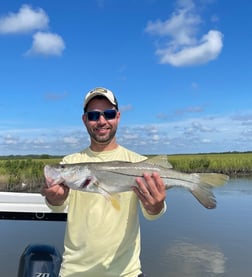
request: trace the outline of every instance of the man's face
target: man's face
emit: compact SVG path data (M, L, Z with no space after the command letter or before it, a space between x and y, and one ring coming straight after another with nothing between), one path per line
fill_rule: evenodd
M101 114L97 120L92 120L88 119L88 115L85 113L82 118L85 125L90 136L92 142L100 144L108 144L114 139L117 129L118 124L120 120L120 112L117 112L114 119L106 119L106 114L105 116ZM103 112L107 110L115 110L115 108L106 98L98 99L99 98L94 98L88 103L87 112L95 111L102 112Z

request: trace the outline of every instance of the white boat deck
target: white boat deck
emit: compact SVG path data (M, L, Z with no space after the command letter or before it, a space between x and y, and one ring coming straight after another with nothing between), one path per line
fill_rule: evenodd
M63 220L64 216L68 212L60 213L56 214L51 211L46 204L44 198L41 194L37 193L30 193L8 192L0 192L0 219L20 219L43 220Z
M0 192L0 211L13 212L51 212L51 210L49 209L45 203L44 198L41 194L37 193L29 193L7 192Z

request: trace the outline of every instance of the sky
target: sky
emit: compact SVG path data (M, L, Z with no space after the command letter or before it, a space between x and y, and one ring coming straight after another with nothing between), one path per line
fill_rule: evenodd
M37 154L62 155L80 151L89 146L90 141L81 119L85 94L94 87L104 87L113 91L118 99L121 119L117 134L118 143L141 154L173 154L204 153L252 150L252 31L251 27L252 1L246 0L240 2L227 0L124 0L26 1L0 1L0 89L1 93L0 110L0 155L14 155Z

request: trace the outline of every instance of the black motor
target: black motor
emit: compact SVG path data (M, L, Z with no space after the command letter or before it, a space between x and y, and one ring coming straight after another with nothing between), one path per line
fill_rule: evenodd
M48 245L41 245L36 244L32 245L28 245L22 254L20 260L19 264L18 277L58 277L61 263L62 259L61 255L58 250L54 246Z

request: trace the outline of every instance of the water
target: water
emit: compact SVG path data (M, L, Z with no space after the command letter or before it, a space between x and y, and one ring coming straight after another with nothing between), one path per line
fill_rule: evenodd
M218 202L216 210L208 210L200 207L190 194L186 192L172 190L168 191L167 199L168 209L166 214L156 222L147 222L142 220L143 231L142 236L142 255L143 267L146 273L151 277L175 277L180 276L201 277L216 276L235 277L240 276L244 277L251 276L252 268L252 179L247 178L231 179L227 186L215 190L215 194Z
M252 267L252 179L246 178L230 179L229 184L214 191L218 202L216 210L207 210L198 203L190 193L180 189L172 189L167 192L167 203L168 209L165 215L156 221L148 221L141 217L142 235L142 262L143 270L151 277L238 277L251 277ZM62 253L65 222L22 221L0 220L0 235L1 239L0 258L0 277L16 277L17 273L19 258L27 245L31 243L43 243L55 245Z

